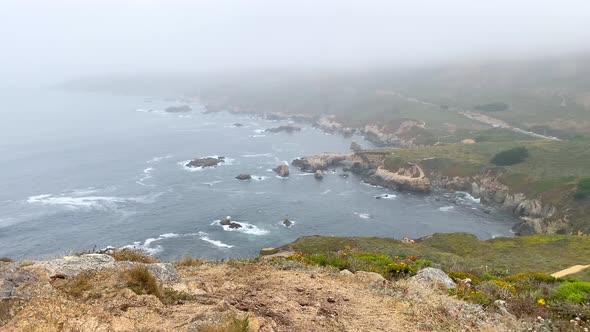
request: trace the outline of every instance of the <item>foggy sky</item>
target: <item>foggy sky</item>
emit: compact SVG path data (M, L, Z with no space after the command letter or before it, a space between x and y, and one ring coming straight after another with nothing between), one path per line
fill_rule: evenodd
M569 1L511 0L478 1L470 0L437 1L415 0L393 1L296 0L292 1L270 0L231 1L227 0L194 1L166 0L2 0L0 4L0 70L3 79L42 77L58 80L86 75L122 72L225 70L248 68L308 66L338 66L419 65L465 59L542 56L587 51L590 46L590 0Z

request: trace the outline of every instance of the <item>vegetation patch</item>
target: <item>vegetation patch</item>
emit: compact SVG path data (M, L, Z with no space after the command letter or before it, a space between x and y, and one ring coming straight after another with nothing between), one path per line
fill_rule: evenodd
M14 260L10 258L6 257L0 257L0 262L11 263L9 262L14 262Z
M294 255L287 257L287 260L291 260L327 267L325 266L334 267L340 270L347 269L353 272L360 271L365 271L378 273L387 279L395 279L415 275L419 269L430 265L430 261L413 256L399 257L401 256L389 256L385 254L366 252L352 252L342 251L335 253L309 254L298 253Z
M576 199L584 199L590 197L590 178L585 178L581 180L580 180L577 186L577 190L575 194Z
M492 102L494 103L483 104L474 106L473 109L475 110L487 112L497 112L504 111L509 109L509 105L503 102Z
M147 267L143 266L135 266L126 271L125 278L126 285L134 292L139 295L154 295L159 298L162 296L161 290L159 286L158 282L155 276L151 273Z
M574 303L586 303L590 302L590 282L575 281L573 282L569 282L563 283L559 285L556 290L556 298L559 299Z
M529 157L529 153L527 147L516 147L511 149L500 152L493 156L490 162L495 165L500 166L514 165L520 163L524 161Z
M126 248L114 251L110 255L117 261L121 261L136 262L148 264L157 262L156 259L145 252L140 250L137 250Z

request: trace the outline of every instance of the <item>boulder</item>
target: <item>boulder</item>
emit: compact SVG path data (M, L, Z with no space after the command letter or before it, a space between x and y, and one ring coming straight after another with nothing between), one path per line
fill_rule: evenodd
M343 178L347 178L349 177L349 173L344 173L346 172L339 174L339 176Z
M284 226L288 228L292 226L293 224L293 222L292 222L287 218L283 220L282 223Z
M176 269L173 264L169 263L154 263L145 265L154 275L160 282L170 283L179 281L180 277Z
M171 106L166 108L165 111L171 113L182 113L191 112L192 110L192 108L188 105L182 105L178 106Z
M225 161L225 157L206 157L204 158L197 158L192 160L185 165L187 167L212 167L216 166L220 163L226 162Z
M278 126L280 127L266 129L265 132L273 133L277 133L282 132L291 133L301 131L301 128L296 126L288 125L284 125L282 126Z
M277 173L279 176L284 177L288 177L289 175L289 166L284 164L280 165L275 168L273 168L273 171Z
M430 267L428 267L421 270L414 276L409 279L416 281L420 283L437 284L442 285L448 289L454 289L456 285L450 277L442 270Z
M383 285L387 283L387 281L383 276L379 274L374 272L358 271L354 274L358 280L369 283L374 284Z
M242 180L242 181L249 180L253 177L249 174L239 174L239 175L235 177L235 179Z
M314 178L319 180L323 179L323 175L324 176L321 170L316 170L314 176Z
M115 268L115 260L112 256L105 254L83 254L85 255L73 256L66 256L62 258L51 260L35 262L32 266L43 268L47 270L50 276L61 275L61 276L72 277L84 271L91 270L97 271L107 269Z
M349 277L351 277L355 275L350 271L348 269L344 269L339 272L339 275Z

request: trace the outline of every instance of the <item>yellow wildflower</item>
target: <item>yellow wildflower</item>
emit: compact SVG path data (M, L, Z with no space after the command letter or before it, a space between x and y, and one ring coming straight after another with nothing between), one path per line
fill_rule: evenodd
M542 298L538 300L537 299L537 303L541 305L545 305L546 303L544 299Z

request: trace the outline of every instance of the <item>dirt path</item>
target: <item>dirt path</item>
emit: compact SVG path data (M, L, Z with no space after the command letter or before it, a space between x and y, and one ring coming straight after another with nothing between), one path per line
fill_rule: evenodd
M550 275L557 278L559 278L573 274L580 272L589 268L590 268L590 265L576 265L552 274Z
M558 138L539 134L516 127L514 127L503 121L490 116L475 112L458 108L459 107L449 107L448 110L453 111L460 115L479 122L495 127L510 129L510 130L527 135L537 138L555 140L559 140ZM418 99L413 97L409 97L400 93L393 91L377 90L376 93L382 95L391 95L405 99L408 101L425 105L440 107L441 105L436 104Z

